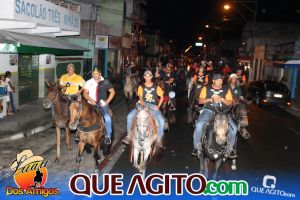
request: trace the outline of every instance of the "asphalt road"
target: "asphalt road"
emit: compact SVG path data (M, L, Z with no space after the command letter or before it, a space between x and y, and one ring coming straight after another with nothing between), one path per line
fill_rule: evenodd
M280 108L271 106L267 107L259 107L251 104L248 108L248 113L250 124L248 128L251 135L250 139L246 140L239 136L238 139L238 147L237 170L232 172L231 167L231 160L227 159L221 166L218 179L248 179L261 186L261 181L264 175L270 174L279 177L283 177L290 176L291 181L295 181L299 183L300 179L300 152L299 148L300 140L300 128L299 124L300 120ZM160 156L152 160L147 169L146 175L154 172L161 173L194 173L199 172L199 163L198 159L190 156L191 151L193 147L193 126L186 123L186 101L182 93L177 102L177 123L172 125L170 132L165 134L165 149ZM122 173L129 177L138 172L133 167L129 161L128 147L113 168L111 173Z

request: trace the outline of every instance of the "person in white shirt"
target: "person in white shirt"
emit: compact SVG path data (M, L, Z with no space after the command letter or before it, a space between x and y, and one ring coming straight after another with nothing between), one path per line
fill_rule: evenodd
M12 75L10 71L6 71L5 74L6 78L6 82L8 85L8 92L10 101L9 106L10 104L10 110L9 114L13 114L17 112L16 111L14 103L14 99L13 94L15 92L15 88L12 84L11 79L10 81L11 75Z
M115 91L112 85L109 80L107 80L102 77L100 72L99 72L96 67L93 73L93 78L92 78L86 82L83 95L85 99L87 99L89 103L96 106L96 108L100 109L103 114L104 120L105 120L106 134L105 141L104 139L105 144L110 144L111 142L112 128L112 122L108 106L111 101L115 95ZM107 98L107 92L109 92L109 96Z

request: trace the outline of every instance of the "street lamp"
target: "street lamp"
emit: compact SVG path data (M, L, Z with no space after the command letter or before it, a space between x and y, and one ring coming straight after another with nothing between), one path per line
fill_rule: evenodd
M228 10L232 7L228 4L225 4L224 7L225 10Z
M207 24L204 26L207 28L209 28L209 25Z

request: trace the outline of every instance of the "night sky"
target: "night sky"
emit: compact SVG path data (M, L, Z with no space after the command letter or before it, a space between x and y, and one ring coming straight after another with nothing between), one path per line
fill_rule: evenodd
M172 40L174 45L181 49L185 48L189 45L194 43L200 35L204 37L207 42L219 42L222 40L228 40L240 38L243 28L247 21L253 21L254 15L240 3L230 3L232 0L223 1L225 0L148 0L147 13L147 26L160 29L165 40ZM300 0L258 0L257 15L257 21L283 22L300 23ZM225 11L222 6L227 2L228 2L238 10ZM246 3L251 9L255 8L253 3ZM204 28L206 24L210 25L209 29ZM243 17L237 12L241 12L244 17Z

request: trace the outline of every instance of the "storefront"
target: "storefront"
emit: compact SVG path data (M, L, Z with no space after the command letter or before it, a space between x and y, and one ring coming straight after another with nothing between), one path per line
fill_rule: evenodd
M2 0L1 3L6 6L0 6L0 74L8 71L12 72L12 82L16 89L14 96L17 105L21 105L38 99L44 97L45 91L45 79L54 81L61 76L61 74L66 73L66 65L71 62L76 66L77 73L82 73L82 55L86 49L76 45L67 42L65 38L55 38L58 36L71 36L80 34L80 16L79 12L80 8L78 5L70 4L63 7L55 4L49 1L41 0Z
M66 68L67 64L72 62L76 67L76 72L80 74L82 73L82 59L81 57L86 49L80 47L69 43L59 38L51 38L34 35L23 34L0 31L0 73L4 73L7 71L12 71L12 81L16 88L15 97L16 105L21 105L38 99L44 97L45 91L45 85L44 83L45 79L52 81L54 81L64 73L66 73Z

